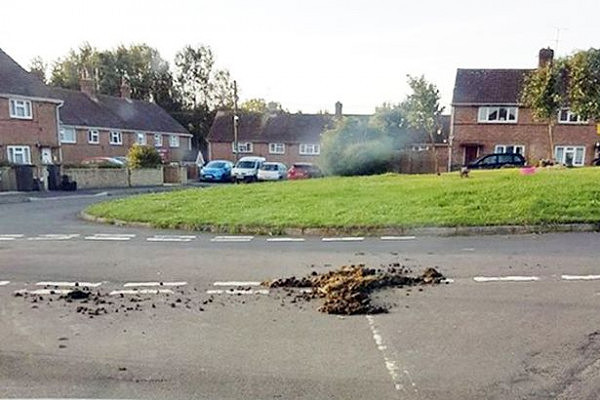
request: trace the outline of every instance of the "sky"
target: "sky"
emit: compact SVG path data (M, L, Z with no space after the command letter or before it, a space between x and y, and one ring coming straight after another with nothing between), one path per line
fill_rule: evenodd
M535 68L538 51L545 46L555 48L557 57L599 45L600 31L600 3L596 0L525 0L484 1L459 0L447 1L417 0L408 2L397 0L175 0L168 1L106 0L93 2L72 0L30 0L3 2L0 14L0 47L26 69L34 56L41 56L46 62L51 63L86 41L98 49L110 49L122 44L145 43L157 49L171 65L176 53L185 46L209 45L215 54L218 67L228 69L240 88L240 99L259 98L279 102L291 112L313 113L323 111L333 112L335 101L341 101L347 114L370 114L383 102L400 103L409 93L407 75L422 75L439 88L443 106L449 111L457 68Z

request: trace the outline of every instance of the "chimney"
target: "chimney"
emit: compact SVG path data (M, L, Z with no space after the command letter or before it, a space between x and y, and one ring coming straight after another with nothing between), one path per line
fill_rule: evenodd
M120 91L120 97L126 99L130 99L131 97L131 88L129 84L125 78L122 78L121 82Z
M96 98L96 89L94 80L90 76L89 72L84 68L80 75L80 90L87 95L92 98Z
M338 101L335 104L335 117L340 118L342 117L342 103Z
M547 47L549 48L544 48L539 51L539 63L538 67L541 68L551 65L552 65L554 56L554 52L551 48Z

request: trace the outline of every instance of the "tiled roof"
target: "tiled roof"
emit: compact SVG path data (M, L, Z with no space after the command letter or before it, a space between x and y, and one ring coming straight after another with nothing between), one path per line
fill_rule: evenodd
M524 79L527 74L534 70L528 69L458 69L457 72L453 96L452 104L518 104Z
M91 98L83 92L59 88L50 88L53 97L63 100L64 104L60 109L60 118L62 123L68 125L96 127L159 132L189 134L189 132L160 107L153 103L103 95L99 95L95 98Z
M26 71L0 48L0 93L5 94L9 94L48 99L51 98L48 87L35 76Z

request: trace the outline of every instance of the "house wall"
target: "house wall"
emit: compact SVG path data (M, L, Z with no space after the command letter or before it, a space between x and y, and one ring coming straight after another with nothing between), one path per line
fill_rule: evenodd
M457 166L464 164L464 144L480 144L479 155L493 153L496 145L508 145L512 144L525 146L525 156L529 164L534 164L541 159L553 158L554 150L550 151L550 145L547 124L536 122L533 117L530 109L519 108L518 115L518 120L517 124L504 123L500 124L492 123L477 123L478 107L458 106L453 109L454 115L452 151L452 165ZM585 146L585 165L590 165L595 156L594 146L600 139L596 132L596 126L594 122L587 124L557 124L554 129L554 146L566 145Z
M57 104L45 102L32 101L32 119L28 120L11 118L9 108L9 98L0 98L0 162L8 160L7 145L22 145L30 147L32 164L37 165L41 165L41 147L48 147L52 149L53 162L59 163L59 159L56 112Z
M253 143L253 153L240 153L238 157L249 156L260 156L265 157L268 161L277 162L281 162L287 165L288 167L297 162L304 162L317 163L320 156L304 155L299 154L300 145L285 143L285 154L269 154L269 143ZM234 156L232 142L211 142L209 160L222 159L233 161L235 157Z

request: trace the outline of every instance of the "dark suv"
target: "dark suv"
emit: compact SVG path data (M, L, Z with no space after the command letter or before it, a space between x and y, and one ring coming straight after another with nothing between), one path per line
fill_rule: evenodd
M511 153L496 153L483 156L468 164L467 167L470 169L491 169L507 167L521 167L525 166L526 162L524 158L521 154Z

